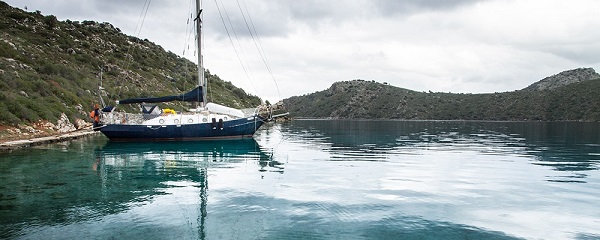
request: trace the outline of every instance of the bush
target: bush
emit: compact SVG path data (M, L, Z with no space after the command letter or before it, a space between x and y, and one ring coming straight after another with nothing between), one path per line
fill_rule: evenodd
M16 58L20 55L17 50L16 50L11 46L7 43L3 41L0 41L0 56L7 58Z
M19 21L21 21L25 19L30 18L29 14L24 12L16 11L10 11L10 12L6 14L6 16L16 20Z
M13 112L11 112L5 104L4 102L0 102L0 112L2 112L2 114L0 114L0 122L11 124L15 125L21 123L21 122L20 118L16 116Z
M46 24L47 28L51 30L55 28L58 23L58 22L57 18L53 15L49 15L44 17L44 23Z

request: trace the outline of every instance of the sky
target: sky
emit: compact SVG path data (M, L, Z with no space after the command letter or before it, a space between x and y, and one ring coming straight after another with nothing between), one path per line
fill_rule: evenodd
M332 1L313 0L203 0L204 65L212 73L252 94L273 102L286 98L325 90L335 82L358 79L371 80L417 91L464 93L487 93L519 90L546 77L571 69L589 67L600 70L600 1L594 0L339 0ZM3 0L12 6L54 15L60 20L109 22L126 34L149 40L176 54L196 62L193 36L190 32L192 28L187 22L192 14L194 5L190 0ZM144 7L149 1L149 8L144 17Z

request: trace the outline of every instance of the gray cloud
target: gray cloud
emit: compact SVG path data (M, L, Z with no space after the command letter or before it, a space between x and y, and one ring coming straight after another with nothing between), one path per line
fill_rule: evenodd
M254 10L252 14L252 20L256 26L260 26L259 32L265 36L285 36L296 30L296 26L306 26L316 31L321 30L323 26L340 25L357 21L369 21L374 19L396 17L402 15L406 16L420 12L435 11L450 11L456 8L489 0L412 0L408 1L386 0L348 0L330 1L308 0L296 1L278 0L274 1L264 0L253 0L249 1L241 1L243 5L251 5ZM235 3L229 8L235 10L228 12L235 29L247 29L244 21ZM247 31L237 31L241 36L248 36ZM213 21L221 22L215 14ZM221 35L225 31L218 31Z
M393 15L402 14L413 13L421 11L450 11L456 8L479 2L485 1L487 0L405 0L401 1L395 0L371 0L370 2L374 5L378 12L384 15Z
M561 45L547 46L541 49L542 51L550 53L557 56L561 58L567 59L574 62L578 62L586 66L596 65L600 64L600 43L596 42L588 43Z

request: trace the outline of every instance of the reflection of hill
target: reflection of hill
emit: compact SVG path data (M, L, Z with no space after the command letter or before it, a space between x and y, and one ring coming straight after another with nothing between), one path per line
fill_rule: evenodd
M478 151L488 154L513 154L533 157L532 164L549 166L558 171L581 171L598 169L600 162L600 125L596 123L568 122L483 122L461 121L374 121L334 120L318 121L295 121L293 125L287 126L287 131L298 137L298 141L313 141L324 150L332 153L332 160L360 160L375 161L385 160L389 154L409 153L423 148L447 151L458 150L469 150Z
M168 189L178 182L198 188L200 193L198 201L203 217L199 221L204 222L206 198L205 190L208 186L207 169L214 167L221 167L243 161L256 161L260 166L258 170L273 167L278 171L283 171L279 163L272 161L268 154L263 151L254 139L239 140L200 142L189 142L107 143L101 148L93 149L93 144L83 144L79 146L68 146L67 151L48 149L41 150L33 149L33 153L27 153L30 158L16 162L23 156L17 156L13 159L7 159L0 168L0 227L0 238L10 238L18 236L26 227L20 223L35 221L44 226L59 225L85 221L127 211L135 206L146 203L158 195L168 194Z

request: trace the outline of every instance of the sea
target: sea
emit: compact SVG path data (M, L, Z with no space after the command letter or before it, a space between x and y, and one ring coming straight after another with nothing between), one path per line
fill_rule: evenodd
M65 142L0 153L0 239L600 239L600 123L570 122L395 121L351 120L294 120L263 126L252 139L218 141L161 142L111 142L101 135Z

